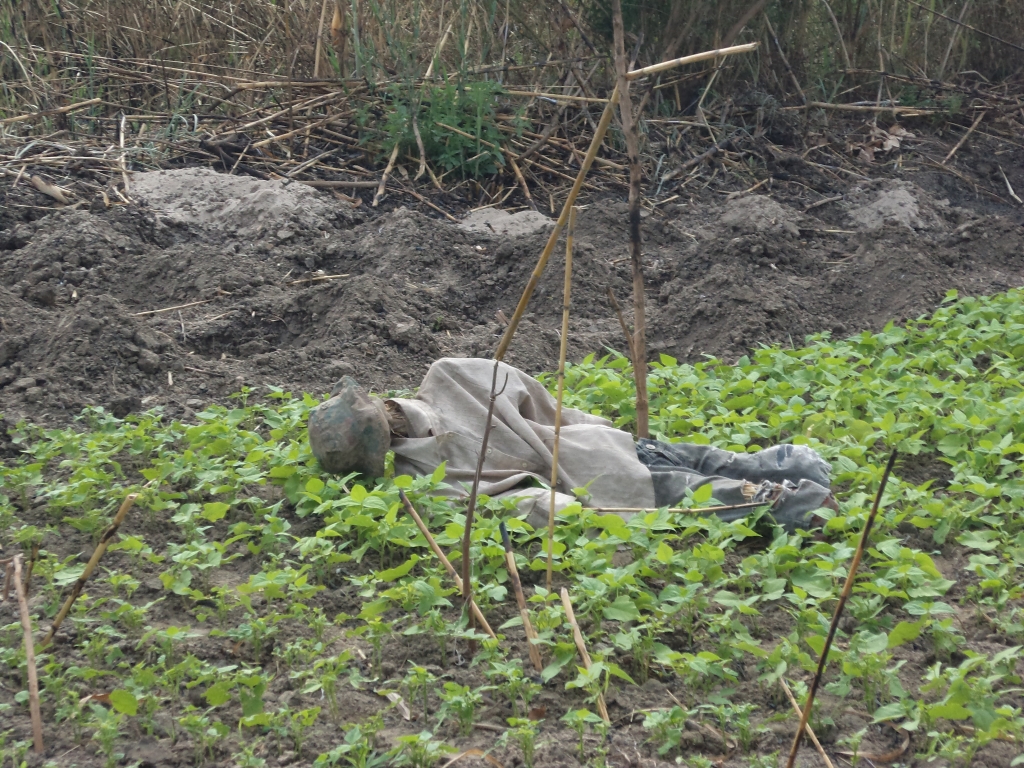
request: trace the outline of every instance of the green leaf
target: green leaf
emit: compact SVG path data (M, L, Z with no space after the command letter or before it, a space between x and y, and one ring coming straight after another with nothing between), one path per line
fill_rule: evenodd
M442 482L446 475L446 462L442 462L433 472L431 476L431 482L434 484L438 484Z
M659 544L655 554L655 559L663 564L667 564L671 562L675 554L674 550L666 542L662 541Z
M209 687L205 693L204 697L210 706L220 706L231 700L231 686L225 681L220 681Z
M804 564L795 568L790 575L790 580L793 585L802 589L810 595L819 599L831 596L833 592L833 586L831 578L825 571L813 565Z
M890 633L888 637L887 648L892 649L914 640L920 636L924 622L923 620L916 622L910 622L902 621L897 624Z
M325 487L325 483L320 479L316 477L311 477L306 483L305 488L306 492L315 495L319 495Z
M961 704L953 703L945 703L933 705L928 707L928 716L934 719L941 718L951 720L963 720L971 718L971 712Z
M203 508L202 517L210 522L215 522L224 518L227 512L230 508L230 505L222 502L212 502L204 504Z
M604 608L602 612L604 617L610 620L619 621L632 621L640 619L639 611L636 606L635 602L625 595L619 595L614 602Z
M410 558L400 565L396 567L378 572L375 576L383 581L394 581L408 574L419 560L419 556L414 554Z
M711 500L713 492L713 489L711 483L707 483L694 490L692 496L692 501L696 504L702 504Z
M138 701L134 695L127 691L122 689L116 689L110 693L109 699L113 709L120 713L130 716L135 716L138 711Z

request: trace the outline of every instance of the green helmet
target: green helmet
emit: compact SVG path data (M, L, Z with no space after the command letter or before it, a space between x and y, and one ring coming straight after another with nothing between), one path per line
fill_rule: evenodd
M326 471L336 474L358 472L375 478L383 475L386 454L390 446L390 430L384 405L380 399L368 396L352 377L346 376L335 385L329 399L311 410L308 422L308 434L312 452Z

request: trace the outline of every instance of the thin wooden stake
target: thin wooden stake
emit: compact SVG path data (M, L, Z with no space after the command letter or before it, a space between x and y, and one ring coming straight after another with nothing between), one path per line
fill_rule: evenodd
M811 713L816 693L825 669L830 648L846 603L851 593L858 568L868 541L869 536L877 515L882 497L897 456L897 452L894 448L890 456L882 477L878 491L871 510L863 528L859 543L852 560L844 587L836 606L825 642L800 720L785 768L793 768L803 734Z
M584 639L575 616L567 589L563 587L560 593L567 620L573 632L574 639L585 669L589 671L592 666L591 659L587 651ZM598 693L597 704L599 714L606 723L611 723L610 719L602 692Z
M828 768L834 768L833 763L825 752L809 723L804 730L812 742ZM798 717L802 716L802 712L796 699L784 678L779 678L780 685L791 704L793 709Z
M567 222L569 211L574 204L586 177L595 159L608 128L620 97L618 82L609 97L585 157L567 197L560 214L525 288L518 305L495 352L495 359L503 359L558 239ZM729 55L753 51L758 47L757 43L743 45L709 51L672 60L628 73L627 80L633 80L687 64Z
M543 672L543 663L539 648L535 641L538 637L532 625L516 564L508 532L505 523L501 521L499 525L505 552L506 565L510 580L512 583L528 643L528 648L530 659L538 673Z
M647 386L645 295L642 260L640 201L640 191L642 176L639 153L639 143L629 90L628 67L624 45L624 34L622 18L621 0L612 0L612 16L615 53L615 64L621 96L620 101L620 120L630 165L630 183L628 201L628 215L634 311L633 326L633 335L631 347L636 395L636 437L649 438L649 409Z
M136 501L138 494L132 493L127 496L121 505L110 526L103 532L94 552L82 574L75 583L69 595L41 644L44 648L51 641L76 600L80 594L86 582L96 567L106 550L110 540L117 532L127 513Z
M559 237L568 220L570 210L573 206L589 170L593 163L611 121L615 106L620 98L617 84L602 114L590 146L560 214L523 293L515 311L495 352L495 359L502 360L519 324Z
M556 490L558 479L558 466L562 407L564 392L565 367L568 338L572 271L573 244L577 207L572 207L570 212L566 243L566 255L564 275L563 306L556 402L552 458L547 540L546 586L549 593L552 588L553 558L555 518Z
M470 556L471 538L479 486L485 461L492 424L493 411L497 397L504 392L508 379L507 373L500 393L496 391L496 382L500 363L495 360L492 376L488 408L477 465L467 507L465 526L462 547L462 593L464 604L468 607L472 602L472 565ZM469 626L473 627L473 617L471 611L467 611Z
M399 495L408 513L412 518L434 553L442 563L458 590L462 591L462 580L448 559L437 544L419 515L404 492L400 488ZM495 634L481 612L474 600L471 604L471 608L476 619L481 628L492 638L496 638Z
M43 740L38 685L38 678L35 658L32 626L25 591L21 579L21 554L13 556L13 573L22 627L27 669L30 712L33 734L34 749L37 754L42 754L45 749Z

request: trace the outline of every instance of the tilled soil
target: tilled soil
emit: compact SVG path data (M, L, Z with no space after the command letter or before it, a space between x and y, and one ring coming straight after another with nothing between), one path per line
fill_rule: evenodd
M460 226L401 207L382 214L307 188L221 175L200 169L136 175L136 204L98 210L62 209L31 221L17 219L30 209L0 206L0 382L6 419L64 422L86 406L103 406L118 415L162 404L176 418L247 386L323 393L345 373L378 390L414 388L431 361L441 356L489 356L493 351L550 231L535 222L513 233L491 225ZM775 183L748 195L699 194L648 210L643 223L650 352L692 361L711 354L731 361L752 347L773 342L799 345L810 332L849 334L927 312L951 289L982 295L1024 283L1024 219L1020 210L972 200L966 188L945 189L946 175L920 173L819 189L814 199L839 198L805 212L806 186ZM631 284L624 201L594 200L581 211L577 231L569 358L626 346L606 294L610 286L629 315ZM558 246L506 359L531 373L553 369L558 355L564 249Z

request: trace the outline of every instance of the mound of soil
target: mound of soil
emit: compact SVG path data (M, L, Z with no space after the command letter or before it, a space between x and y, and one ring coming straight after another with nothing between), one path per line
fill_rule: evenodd
M31 222L0 218L0 388L7 420L65 421L89 404L121 413L162 404L172 416L180 416L249 385L322 393L345 373L378 390L415 387L429 363L439 356L490 356L546 241L548 227L533 214L514 228L478 216L465 228L402 208L379 215L309 188L190 169L136 175L131 185L138 204L102 210L62 209ZM1020 210L957 206L906 180L882 179L835 190L837 199L808 211L779 189L726 199L698 197L661 206L644 218L650 352L692 360L709 353L731 360L760 343L799 343L811 332L846 334L927 312L952 288L976 295L1024 284L1024 232ZM601 199L584 208L578 221L569 356L625 347L620 328L605 294L609 285L626 306L631 289L624 201ZM558 248L506 359L532 373L554 368L558 354L563 262Z

